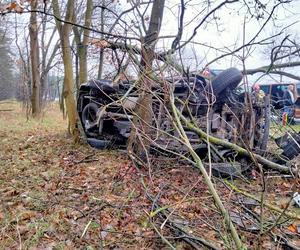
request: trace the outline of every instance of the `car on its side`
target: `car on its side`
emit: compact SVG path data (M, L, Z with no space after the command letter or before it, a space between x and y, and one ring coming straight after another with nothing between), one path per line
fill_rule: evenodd
M164 85L154 84L152 90L154 94L152 103L153 121L153 130L151 136L153 143L153 147L170 151L180 152L185 148L176 140L178 136L174 130L172 118L168 114L173 113L169 109L167 94L168 90L173 92L176 106L188 120L192 120L197 126L205 131L209 130L211 135L242 146L248 144L249 148L265 150L268 138L268 101L262 103L254 100L251 109L248 102L249 98L243 93L234 93L243 77L242 73L236 68L219 71L210 82L200 75L195 74L164 79ZM116 84L109 80L91 80L80 86L77 105L78 114L88 141L92 145L99 148L105 148L114 146L125 147L130 134L133 117L139 94L135 81L122 81ZM187 128L184 128L191 143L195 149L206 148L206 143L197 134Z

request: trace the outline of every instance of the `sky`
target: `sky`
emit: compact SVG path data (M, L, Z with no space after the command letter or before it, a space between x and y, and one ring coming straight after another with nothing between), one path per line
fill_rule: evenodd
M266 17L260 20L253 18L249 20L249 14L245 15L245 10L240 3L235 3L222 8L216 15L217 21L213 21L199 29L198 33L193 40L198 43L205 44L209 46L220 48L224 50L231 50L243 44L243 34L244 20L248 20L245 26L245 41L249 41L257 32L265 21ZM299 35L300 27L300 2L297 0L285 5L285 7L280 7L274 12L276 19L269 22L257 40L268 37L280 31L284 27L294 24L283 33L289 34L293 37ZM167 9L161 32L163 34L176 33L177 27L176 19L178 15L178 1L170 0L167 3L174 6L171 10ZM245 63L247 68L256 68L260 66L267 65L270 63L268 56L263 54L263 48L256 46L251 49L251 55L246 59ZM220 53L210 48L193 44L194 52L190 47L184 52L192 58L195 50L200 62L203 65L212 60ZM198 1L191 1L191 6L186 9L187 22L194 19L191 24L187 26L185 36L189 37L195 26L198 22L197 15L202 8L198 5L194 5ZM241 61L230 56L225 59L211 65L208 67L222 69L234 66L242 69ZM258 75L249 78L254 82ZM242 52L238 52L236 55L242 56ZM274 2L268 1L268 4L272 4ZM208 10L204 10L203 13L207 13ZM221 2L217 1L214 6Z
M196 69L201 69L210 61L221 53L209 47L216 47L225 51L229 51L243 44L243 29L246 10L241 3L235 3L221 7L221 10L216 12L215 19L204 25L200 28L192 43L185 48L183 52L183 58L186 66L189 66L191 70ZM297 21L300 20L300 1L297 0L285 5L285 8L280 7L276 12L276 20L269 23L261 34L259 39L268 37L289 24L296 23L284 32L292 36L296 36L300 30L300 23ZM202 19L205 14L220 3L222 1L216 0L212 4L209 10L206 4L201 5L199 0L184 0L188 2L185 12L185 27L182 39L184 41L190 36L194 28ZM177 34L179 9L180 0L166 0L166 5L160 36L171 35ZM252 47L251 54L245 61L247 68L254 68L269 64L268 56L263 54L263 49L258 47ZM241 61L235 57L229 56L209 66L210 68L225 69L233 66L242 69ZM249 41L261 26L265 19L257 20L253 18L247 21L245 36L245 40ZM164 39L159 41L157 47L158 52L169 48L174 38L169 39ZM130 0L119 0L120 8L126 9L130 7ZM261 1L269 4L266 6L272 6L274 2L278 2L278 0L272 0L265 1ZM125 19L129 24L133 18L129 15ZM30 16L26 13L27 17L17 18L22 22ZM258 76L250 77L251 81L255 81ZM241 51L235 55L242 56ZM21 33L27 29L21 28ZM207 46L197 45L200 43ZM266 11L271 11L268 7Z
M231 5L227 9L226 7L217 13L219 19L218 22L218 28L214 22L199 29L198 33L194 39L194 41L212 46L221 48L224 47L229 47L235 44L236 42L240 45L242 45L244 20L245 16L241 10L239 15L236 13L240 7L240 3ZM277 17L276 24L278 28L274 27L273 23L270 23L260 37L267 37L283 27L299 20L300 6L300 2L296 1L288 8L293 10L294 13L287 11L282 8L276 12ZM164 17L165 25L163 25L161 33L163 34L176 32L177 27L175 18L171 14L167 13ZM261 26L265 19L258 21L252 18L246 25L246 41L250 40ZM194 9L187 8L186 16L190 19L196 15L200 8ZM289 28L289 32L296 34L300 28L300 24L298 23ZM197 20L194 23L187 27L187 33L186 31L187 38L197 23ZM251 66L257 66L257 58L253 62L249 62ZM173 0L169 2L179 2ZM212 52L211 57L215 56Z

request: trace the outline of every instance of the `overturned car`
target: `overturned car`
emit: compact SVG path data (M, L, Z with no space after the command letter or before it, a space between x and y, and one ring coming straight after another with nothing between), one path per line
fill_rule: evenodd
M164 78L164 85L168 85L168 89L172 89L176 106L188 120L192 119L197 126L215 137L235 143L253 150L262 151L266 149L269 131L269 101L267 97L261 98L251 93L239 91L238 86L244 76L235 68L230 68L220 73L210 81L199 75L191 75L183 77ZM78 97L78 103L77 107L79 116L88 141L93 146L100 148L125 147L130 134L133 115L138 99L138 90L134 81L125 81L115 84L107 80L91 80L81 86ZM152 137L153 141L153 148L165 149L169 151L184 152L183 146L175 139L178 135L172 126L171 116L166 115L162 106L168 106L163 101L166 88L161 83L152 87L153 94L153 125L154 129ZM185 128L186 133L192 145L201 155L205 150L205 143L193 132Z

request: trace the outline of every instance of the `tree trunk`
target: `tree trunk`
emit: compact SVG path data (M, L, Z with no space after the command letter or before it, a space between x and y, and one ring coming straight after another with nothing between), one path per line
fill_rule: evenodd
M99 62L98 71L98 79L101 79L102 78L103 70L104 52L104 49L102 48L100 48ZM101 21L100 28L101 32L104 32L104 8L101 8ZM102 0L102 6L106 5L105 4L105 0ZM101 39L103 39L103 34L101 34Z
M40 81L39 60L39 54L38 33L37 16L36 12L31 12L29 29L30 41L30 50L31 66L32 90L31 99L32 113L33 117L36 117L40 112ZM30 4L31 6L31 10L34 11L37 9L37 0L32 0Z
M102 77L103 69L104 53L104 49L102 48L100 48L99 64L98 69L98 79L101 79Z
M77 127L77 114L76 105L73 92L74 91L74 87L73 70L71 49L70 45L69 36L73 25L66 23L63 25L57 21L57 24L59 32L61 44L63 62L64 66L64 76L63 97L65 100L66 109L69 122L69 131L73 137L73 138L76 143L79 139L79 131ZM67 10L65 20L69 22L73 22L74 4L74 0L68 0L67 5ZM60 17L59 5L57 0L53 0L52 3L54 14L59 17Z
M74 91L73 67L72 62L72 58L69 39L69 33L67 30L66 24L65 24L62 30L62 35L61 39L62 45L63 60L64 68L64 89L63 96L65 100L66 108L69 121L70 132L74 137L75 138L78 136L76 123L77 125L77 114L75 101L73 93Z
M84 29L82 33L83 33L83 39L79 38L79 44L77 45L78 51L77 51L79 62L79 83L80 85L85 82L87 82L88 71L87 66L87 48L88 40L90 32L88 29ZM85 22L84 26L88 28L91 26L91 20L93 9L93 1L91 0L87 0L85 18Z
M54 38L55 40L55 36L57 28L55 27L50 35L47 32L47 18L48 18L45 14L42 19L41 34L41 46L40 50L41 54L41 65L40 84L41 88L40 93L40 98L41 108L43 108L43 103L47 98L47 94L46 92L49 86L48 85L48 75L51 68L53 64L53 61L58 50L59 46L58 41L54 46L50 46ZM49 57L49 52L51 49L51 53ZM46 39L48 40L46 44Z
M79 67L79 87L82 83L87 82L87 49L85 44L81 43L78 45L78 51Z
M130 154L132 153L139 157L143 161L145 160L150 148L150 140L145 138L151 138L151 128L153 115L152 106L152 96L151 90L152 82L148 76L153 73L152 66L154 58L154 51L161 25L164 10L165 0L158 0L153 3L151 14L150 24L143 42L142 50L142 54L140 76L139 101L138 99L136 110L135 109L136 114L133 120L134 125L132 127L131 134L128 143L128 150Z

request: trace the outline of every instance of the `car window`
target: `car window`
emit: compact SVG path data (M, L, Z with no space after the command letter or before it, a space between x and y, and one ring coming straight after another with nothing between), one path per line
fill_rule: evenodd
M300 96L300 83L296 84L296 87L298 96Z
M283 92L287 90L288 89L288 85L280 85L281 92L282 90Z
M270 86L266 85L262 85L264 86L260 86L260 88L263 92L264 91L265 94L268 94L270 91Z
M275 87L274 92L275 93L283 94L288 88L288 85L284 84L285 85L282 84L280 85L276 85L276 89Z

